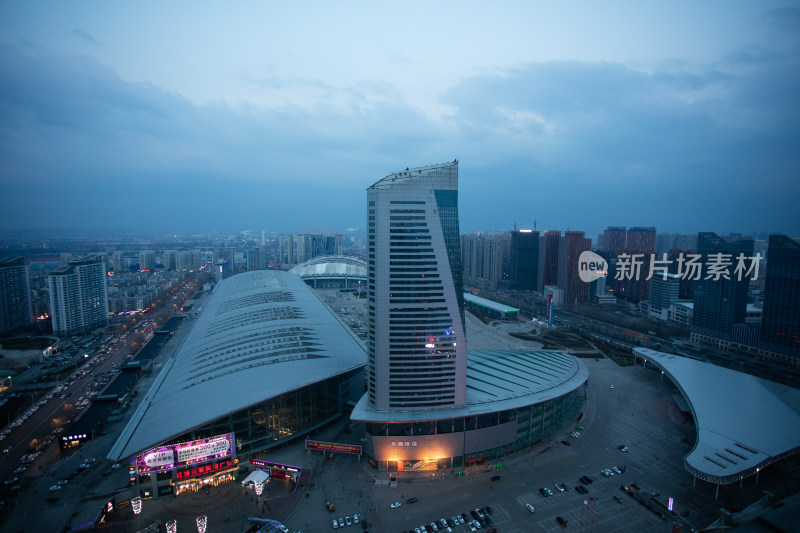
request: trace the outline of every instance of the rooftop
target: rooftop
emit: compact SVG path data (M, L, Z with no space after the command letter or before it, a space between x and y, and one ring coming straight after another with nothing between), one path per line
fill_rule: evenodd
M355 338L297 275L281 271L261 270L236 275L221 282L215 289L202 312L175 354L171 356L110 452L108 457L118 460L132 456L226 415L246 408L270 398L361 367L366 364L366 354Z
M351 416L353 420L368 422L398 422L431 420L469 416L525 407L562 396L576 389L588 380L588 369L582 361L566 353L546 351L481 350L468 352L466 403L465 407L408 411L376 411L368 405L366 395L359 401Z
M431 171L446 168L452 166L457 166L458 162L459 161L455 160L454 161L445 163L413 168L407 168L403 171L393 173L380 180L371 186L370 189L383 188L394 184L413 180L419 177L424 176Z
M648 349L636 348L635 352L664 371L679 389L687 401L694 416L698 437L694 447L684 459L687 470L694 475L710 482L727 484L756 473L761 468L789 454L800 451L800 391L757 377L692 359Z

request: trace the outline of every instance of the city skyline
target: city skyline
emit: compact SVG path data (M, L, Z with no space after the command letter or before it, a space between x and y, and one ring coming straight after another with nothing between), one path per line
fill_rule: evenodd
M101 229L143 233L199 233L267 228L277 233L297 232L301 227L360 227L366 215L361 197L365 181L391 170L458 158L460 162L462 231L508 230L515 224L542 229L579 229L596 236L607 226L652 226L669 233L730 232L800 233L793 203L800 194L795 153L798 137L798 7L788 2L594 6L588 2L566 7L512 2L486 13L477 3L383 8L361 4L350 10L311 2L311 16L294 7L245 4L237 10L177 4L91 7L44 2L0 6L0 94L1 226L6 233L30 230L88 231Z

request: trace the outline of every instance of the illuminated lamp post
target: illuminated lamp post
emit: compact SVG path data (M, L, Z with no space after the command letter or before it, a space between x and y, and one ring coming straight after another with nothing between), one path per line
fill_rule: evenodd
M166 529L167 533L176 533L177 529L177 524L175 519L173 519L166 522Z
M135 515L139 515L141 513L142 507L142 501L141 497L138 496L131 499L131 504L133 511Z
M201 515L196 518L196 523L198 531L198 533L204 533L206 532L207 520L207 516L205 515Z

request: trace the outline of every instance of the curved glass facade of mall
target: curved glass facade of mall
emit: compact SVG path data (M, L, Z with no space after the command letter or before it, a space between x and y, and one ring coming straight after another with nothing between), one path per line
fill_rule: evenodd
M562 396L539 403L518 408L470 416L437 420L391 423L367 423L366 428L369 443L366 452L370 465L378 471L416 471L455 468L477 464L522 450L547 438L568 421L578 418L584 403L584 391L581 387ZM434 456L431 452L432 448L442 455ZM404 453L402 458L393 458L400 455L400 448Z
M218 419L172 439L164 444L200 439L231 432L235 434L237 455L245 455L262 452L325 425L341 416L349 409L347 404L355 401L363 395L364 383L363 367L265 400L248 408Z

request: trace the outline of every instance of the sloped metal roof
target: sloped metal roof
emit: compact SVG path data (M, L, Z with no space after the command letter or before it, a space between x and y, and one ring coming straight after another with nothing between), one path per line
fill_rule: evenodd
M519 408L544 402L565 395L581 386L588 378L588 367L577 358L562 352L540 351L482 350L468 352L466 403L464 407L441 409L377 411L369 406L366 395L358 402L350 419L359 421L394 422L432 420L475 415Z
M689 404L697 429L697 443L684 459L686 469L695 476L714 483L727 484L756 473L759 469L787 455L800 451L800 391L757 377L692 359L648 349L636 348L635 353L664 371L681 392Z
M297 275L282 271L261 270L241 274L222 281L217 287L176 353L168 361L109 454L109 458L118 460L129 457L228 414L241 410L265 400L365 365L366 353L353 335L332 313Z

